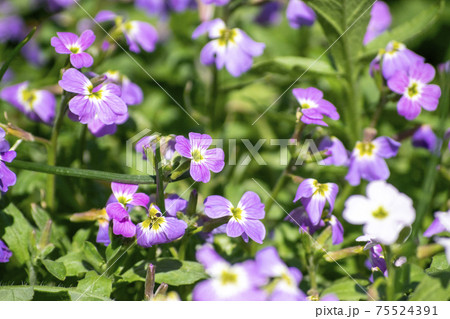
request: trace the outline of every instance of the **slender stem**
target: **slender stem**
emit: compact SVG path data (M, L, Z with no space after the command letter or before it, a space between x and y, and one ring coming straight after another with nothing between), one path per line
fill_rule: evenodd
M34 286L36 283L36 273L33 265L31 261L29 261L27 262L28 274L29 282L30 286Z
M165 207L164 184L162 167L161 154L160 142L158 139L155 151L155 157L154 155L155 161L154 161L156 177L157 192L156 197L157 195L156 201L158 206L161 211L161 212L165 213L166 212Z
M57 162L57 148L58 138L66 110L69 97L67 93L63 93L63 95L60 106L58 110L57 116L54 123L51 136L50 145L48 149L48 155L47 164L51 166L55 166ZM50 210L53 211L55 207L55 175L48 175L47 179L46 202Z
M390 247L388 246L383 246L383 250L385 254L385 261L387 265L388 274L387 281L387 286L386 291L387 301L394 301L395 299L395 276L396 272L394 268L394 259L393 261L394 256Z
M15 160L8 164L8 167L21 169L55 175L72 177L90 179L101 180L111 182L118 182L132 184L155 184L155 177L146 175L134 175L122 174L93 170L56 166L51 166L41 163L30 162L18 160ZM181 176L180 179L188 178L186 176ZM173 181L180 180L178 179Z
M380 99L373 117L370 126L372 128L376 128L378 122L380 118L387 101L386 94L386 88L384 87L383 86L380 90Z

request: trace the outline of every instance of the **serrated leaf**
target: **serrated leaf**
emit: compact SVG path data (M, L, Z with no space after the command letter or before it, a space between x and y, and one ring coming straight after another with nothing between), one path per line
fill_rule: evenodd
M19 264L23 264L30 260L30 254L28 248L28 244L30 240L31 233L33 229L30 224L19 210L13 204L9 204L4 210L0 212L0 225L6 230L1 240L5 241L9 248L13 252L12 260L16 260Z
M33 299L34 292L32 287L12 286L0 286L0 301L29 301Z
M259 71L266 72L270 72L282 74L292 74L298 78L303 72L307 71L308 73L322 75L331 75L335 76L339 74L335 71L329 63L322 61L310 58L290 56L285 56L283 57L275 57L274 59L257 63L253 66L252 71L258 72Z
M396 27L390 31L385 32L370 42L366 47L359 59L371 58L375 57L379 49L385 48L388 43L393 40L403 42L413 38L431 26L436 21L442 10L444 1L441 1L441 5L439 6L435 3L431 5L425 10L421 12L404 23Z
M350 278L345 278L336 281L323 291L321 295L323 296L330 293L334 294L341 300L350 300L354 301L363 300L367 300L368 297L365 290L367 290L365 287L370 283L366 280L361 280L359 279L355 281Z
M112 280L102 275L98 275L95 271L91 271L86 274L85 278L79 281L76 291L81 293L78 300L86 300L84 295L85 293L109 298L112 291Z
M42 262L45 268L54 276L58 279L62 281L65 280L66 274L66 269L63 263L61 262L54 261L50 260L43 260Z

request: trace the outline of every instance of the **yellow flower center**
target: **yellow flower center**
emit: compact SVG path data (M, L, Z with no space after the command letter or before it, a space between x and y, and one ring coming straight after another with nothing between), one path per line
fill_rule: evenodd
M285 281L288 286L293 286L294 284L290 276L285 272L281 275L281 279L284 281Z
M237 208L233 207L232 209L231 207L231 212L233 216L236 220L241 220L242 218L242 212L243 212L241 208Z
M220 30L220 36L218 40L219 44L219 45L223 46L227 45L229 41L233 42L233 43L235 42L235 38L237 35L237 31L234 29L224 29Z
M394 54L400 50L402 46L402 44L400 42L394 41L392 45L392 47L389 51L385 52L392 55Z
M68 49L74 54L76 54L80 52L80 48L76 46L73 46Z
M313 185L316 189L317 190L313 193L315 194L317 193L322 196L325 196L325 193L328 192L329 187L328 186L327 184L321 184L317 182L319 181L315 181L314 180Z
M23 90L22 93L22 99L29 105L30 109L33 109L33 105L37 97L36 96L35 92L32 90Z
M383 219L387 217L388 216L388 212L381 206L379 208L372 212L373 217L377 218L378 219Z
M161 212L159 211L152 205L149 211L149 217L143 222L142 227L145 228L150 228L154 230L154 231L158 231L160 228L166 221Z
M414 82L408 87L407 92L408 96L411 98L419 94L419 88L417 83L415 82Z
M88 97L91 98L98 99L102 99L103 95L103 90L101 89L95 92L93 92L94 87L91 85L90 84L87 88L89 92L89 93Z
M375 146L373 143L369 142L359 142L356 144L356 148L359 152L359 155L362 156L371 156L373 153Z
M220 278L222 285L233 284L235 284L236 283L238 278L237 274L231 272L226 270L223 270L221 274Z
M204 158L200 150L196 149L193 149L191 153L192 157L195 162L201 162Z

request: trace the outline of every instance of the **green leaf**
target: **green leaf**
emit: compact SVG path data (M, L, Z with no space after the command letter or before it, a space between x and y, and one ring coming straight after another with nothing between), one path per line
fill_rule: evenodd
M45 227L48 220L50 220L50 217L48 213L38 205L32 204L31 211L31 215L36 225L39 229L39 230L43 230Z
M50 260L43 260L42 262L45 268L54 276L58 279L62 281L65 280L66 276L66 269L64 265L64 263Z
M413 38L427 29L437 20L443 9L443 2L442 0L439 6L435 2L426 9L404 23L396 27L390 31L387 31L373 40L366 46L364 51L360 57L361 59L368 58L373 58L377 54L379 49L385 48L388 43L393 40L403 42Z
M333 69L331 65L326 62L309 58L290 56L285 56L283 57L277 57L271 60L260 62L253 66L252 71L259 72L269 72L283 74L291 74L296 77L299 77L303 72L307 71L308 73L322 75L331 75L335 76L338 75L337 71Z
M19 264L23 264L30 260L30 255L28 247L32 230L33 230L31 226L20 211L13 204L9 204L4 210L0 212L0 224L2 228L4 227L5 232L2 238L6 243L13 254L12 259L17 261Z
M338 280L333 283L327 288L322 292L321 296L332 293L336 295L340 300L350 300L354 301L363 300L367 300L367 295L365 291L367 286L370 283L366 280L357 279L356 282L350 278L344 278L339 280Z
M71 299L69 294L69 290L70 288L50 286L34 286L34 296L33 300L42 301L70 301Z
M331 52L337 64L343 69L350 67L355 64L363 46L363 40L370 17L370 9L374 2L373 0L306 0L307 4L316 12L320 25L321 25L331 47Z
M450 272L447 271L435 272L432 276L427 275L423 279L419 284L414 292L410 296L409 300L414 301L445 301L450 300L450 286L449 282L450 278Z
M33 299L34 292L32 287L14 286L0 286L0 301L29 301Z
M156 267L155 282L160 283L164 282L169 285L174 286L189 285L208 277L203 267L200 263L191 261L182 261L171 258L163 258L151 263L153 263ZM128 282L141 281L145 281L147 263L141 262L136 265L127 271L122 276L122 280Z
M91 271L86 274L85 278L79 281L76 291L81 293L77 300L89 300L90 297L84 295L85 293L109 298L112 291L112 281L108 278L98 274L94 271Z
M84 249L83 249L86 260L88 262L98 271L100 271L101 267L104 263L103 257L100 254L95 246L95 245L90 242L86 241L84 244Z
M429 268L427 270L426 268L426 273L431 274L442 271L449 271L450 273L450 266L447 261L445 253L444 252L439 254L438 254L433 257L432 262Z
M66 271L66 276L77 276L81 274L85 273L88 271L85 266L83 262L83 258L84 256L82 252L81 251L78 251L74 252L70 252L66 255L63 256L55 261L60 262L64 264Z

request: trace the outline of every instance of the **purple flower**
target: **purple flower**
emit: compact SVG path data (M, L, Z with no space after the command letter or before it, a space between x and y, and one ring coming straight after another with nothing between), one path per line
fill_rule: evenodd
M371 12L371 16L363 42L365 46L371 41L386 31L391 25L392 19L390 12L389 7L385 2L381 1L377 1L372 7Z
M221 196L216 195L208 196L205 200L204 204L205 214L209 217L214 219L229 216L231 217L227 224L227 235L231 237L237 237L242 236L245 242L248 242L248 236L257 243L262 244L266 231L264 226L260 219L263 219L265 215L264 206L259 197L256 193L249 191L244 194L236 207L228 200Z
M15 9L11 3L7 1L0 1L0 43L11 41L21 41L26 34L26 28L25 23L21 17L17 13Z
M438 65L438 71L441 73L450 73L450 61L447 61Z
M270 1L272 2L265 3L262 7L258 15L256 16L255 21L256 22L262 25L272 25L277 23L280 19L280 11L282 7L282 3L281 3L277 1Z
M291 27L297 29L303 26L312 26L316 19L316 15L314 11L307 5L303 1L297 0L290 0L286 12L287 18Z
M206 44L202 50L200 56L201 62L205 65L210 65L214 63L219 70L225 66L228 71L232 76L237 77L246 72L251 68L253 61L253 57L259 56L264 52L265 44L256 42L249 37L245 32L237 28L232 29L228 29L225 24L221 19L210 20L203 23L197 27L192 36L194 40L204 33L208 33L209 38L213 40Z
M6 87L0 91L0 98L8 102L31 119L35 121L41 121L47 124L52 124L55 115L56 101L55 97L49 91L43 90L30 89L28 82L24 82L12 86Z
M347 166L349 162L349 153L340 140L333 136L331 138L327 137L323 138L320 143L318 147L319 151L325 151L326 158L319 163L322 165Z
M262 301L266 299L266 293L258 288L266 282L266 278L259 271L255 262L250 260L245 262L232 265L217 254L210 245L205 245L197 250L196 257L199 262L202 263L210 278L199 283L195 286L192 295L193 301Z
M412 142L413 146L427 149L431 152L435 152L437 143L437 138L433 131L429 125L421 125L416 131L413 136L412 138Z
M287 267L285 263L281 259L275 247L266 247L256 253L255 260L261 274L269 278L273 278L275 284L268 300L279 301L302 301L306 300L306 296L304 292L299 289L299 285L302 279L302 274L299 269L292 267Z
M12 255L12 253L6 245L1 239L0 242L0 263L4 263L9 262L9 260Z
M6 166L4 162L11 162L16 156L16 152L10 149L9 143L5 139L5 131L0 127L0 192L8 192L8 187L13 186L16 182L16 175Z
M344 230L342 225L340 221L333 215L332 215L329 222L331 226L332 232L332 244L335 245L342 243L344 234Z
M114 71L110 70L104 74L108 80L120 86L121 90L121 94L120 96L123 101L128 105L136 105L142 103L143 99L143 92L141 88L136 84L130 81L128 77L124 75L119 73L119 71Z
M292 91L297 100L300 104L300 110L302 114L301 121L306 124L315 124L319 125L328 126L323 120L323 117L326 116L334 120L338 120L340 117L336 110L335 106L328 101L323 99L323 95L322 91L312 87L305 89L301 88L297 88Z
M308 214L310 218L313 225L317 225L320 221L322 217L323 210L325 206L326 202L328 202L330 206L330 213L333 211L335 199L339 189L337 185L333 183L320 184L317 180L309 178L311 179L305 179L299 186L295 197L294 202L298 201L300 199Z
M388 43L385 49L380 50L379 54L376 57L371 63L370 66L371 74L381 64L383 77L387 80L394 75L397 71L401 70L407 72L411 66L418 62L424 62L425 59L412 51L407 49L405 45L396 41L392 41Z
M125 237L133 237L136 232L136 227L130 218L128 211L133 206L139 206L147 208L149 201L148 195L141 193L137 193L138 185L123 184L112 182L111 186L114 196L112 200L106 207L106 211L110 219L113 219L113 233L116 235L121 235Z
M101 217L98 218L99 229L98 230L96 240L97 243L101 243L107 246L109 245L111 241L109 235L109 223L110 219L106 211L106 209L103 209L101 213Z
M164 158L163 162L164 161L170 162L172 159L176 150L175 147L176 145L175 136L171 135L169 136L164 136L160 137L160 149L161 153ZM146 149L151 149L154 153L157 145L155 140L158 136L154 135L146 136L139 140L136 144L135 148L137 152L142 154L144 161L147 157Z
M190 173L192 178L196 181L206 183L210 181L210 172L219 173L224 167L224 152L221 148L208 149L212 142L212 138L208 134L189 133L189 140L182 136L177 136L175 148L180 155L191 160L190 165Z
M54 47L56 52L60 54L69 54L71 63L75 68L79 69L83 67L91 67L93 64L93 59L91 55L85 52L93 43L95 40L95 36L92 30L87 30L82 33L80 37L75 34L68 32L57 32L57 37L52 37L51 41L51 45Z
M284 220L288 221L297 226L299 226L299 231L300 233L307 232L311 235L313 235L316 231L325 226L325 223L322 218L317 224L312 224L311 219L306 211L304 207L298 207L291 211L287 217Z
M428 83L434 79L435 75L435 70L430 64L426 64L421 62L417 62L410 67L408 71L404 70L398 70L387 82L389 88L402 96L397 105L397 109L399 114L409 120L415 119L421 113L421 107L428 111L433 111L437 108L441 94L440 86Z
M387 266L385 258L383 254L383 250L381 245L377 244L379 245L375 245L370 248L369 257L366 264L371 271L380 271L386 278L388 275ZM373 281L373 273L370 278L369 278L372 283Z
M229 3L231 1L229 0L200 0L204 3L208 5L224 6L225 5Z
M72 113L78 116L81 123L86 124L96 119L106 125L115 124L119 117L124 116L127 112L127 107L124 101L119 97L121 93L120 88L116 85L111 83L101 84L94 88L90 80L78 70L72 68L65 71L59 84L65 91L77 94L69 102L69 108Z
M187 10L185 9L194 8L196 4L195 0L140 0L136 0L135 5L139 8L146 10L149 14L154 15L164 16L170 11L181 12Z
M153 26L146 22L138 21L129 21L124 23L122 27L122 31L125 37L130 50L131 52L140 53L141 49L147 52L151 52L155 50L155 47L158 40L158 34L156 30Z
M188 201L180 197L176 194L168 194L170 195L166 195L165 202L166 215L170 217L176 217L178 212L180 212L185 213L188 205ZM150 203L156 204L156 197L157 196L154 195L150 196Z
M164 217L157 205L151 204L148 213L148 218L143 222L137 225L136 230L137 243L143 247L150 247L154 245L168 243L173 241L183 236L188 225L183 221L173 217Z
M450 232L450 210L446 212L441 212L439 211L434 214L435 218L432 223L424 233L423 235L426 237L430 237L439 233L444 232Z
M389 169L384 159L386 158L390 158L396 155L401 144L398 142L388 137L379 137L374 140L369 142L362 142L358 141L351 155L348 173L345 178L352 186L356 186L360 184L360 179L362 178L369 181L382 180L387 180L390 174Z

